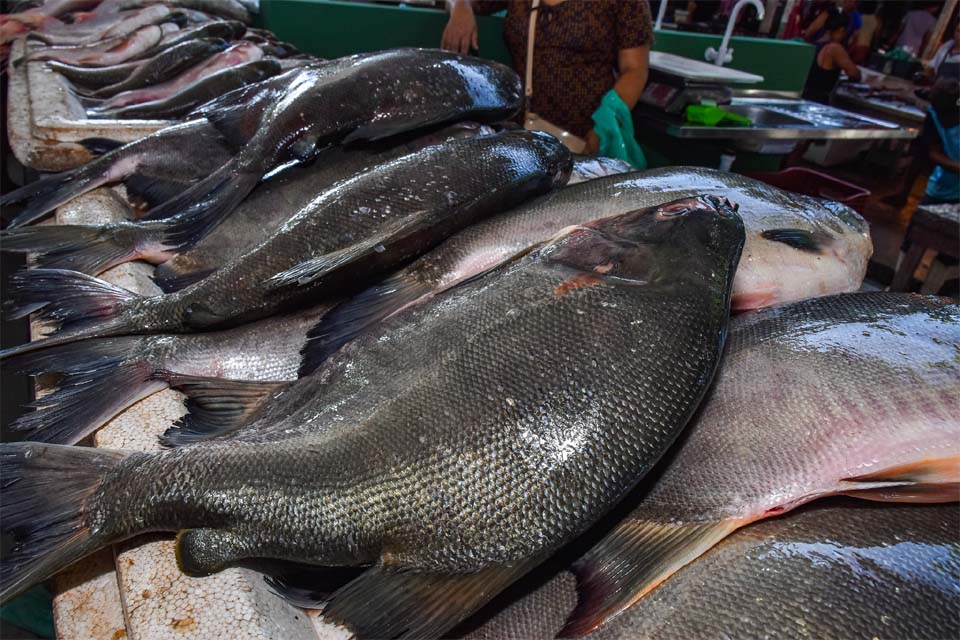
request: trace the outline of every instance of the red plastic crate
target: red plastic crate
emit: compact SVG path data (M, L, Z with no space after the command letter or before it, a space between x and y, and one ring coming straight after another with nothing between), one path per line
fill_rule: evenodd
M818 171L802 167L791 167L778 172L748 174L753 178L785 190L821 198L837 201L861 212L871 194L869 190Z

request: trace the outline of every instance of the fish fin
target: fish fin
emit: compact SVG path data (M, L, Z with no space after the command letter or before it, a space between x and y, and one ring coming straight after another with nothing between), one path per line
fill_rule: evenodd
M374 142L402 134L406 134L416 130L425 129L443 124L457 119L458 114L454 112L432 115L425 113L406 122L393 121L373 122L357 127L342 140L341 145L347 145L360 141Z
M127 456L123 453L102 449L31 443L0 444L0 473L3 496L0 507L0 530L12 539L13 547L0 558L0 602L5 602L105 545L94 534L86 517L87 503L106 477Z
M128 303L141 297L136 294L94 277L69 270L51 269L31 269L15 272L10 279L10 299L5 306L7 317L17 319L36 312L40 318L54 322L58 327L58 331L50 336L0 351L0 360L56 345L87 338L108 336L130 331L131 327L122 314Z
M233 171L238 162L234 159L206 178L198 182L178 196L147 212L144 219L153 220L176 216L169 221L164 240L165 245L173 246L182 250L194 244L204 237L235 209L238 204L250 193L260 180L261 174Z
M134 173L127 177L124 182L128 196L133 200L144 203L148 207L152 209L180 195L196 183L171 180L165 180Z
M250 555L248 547L243 539L232 531L223 529L201 528L182 530L177 534L175 542L175 556L177 565L181 572L188 576L195 577L208 576L235 565L241 560Z
M131 224L111 224L107 225L47 225L10 229L0 233L0 241L3 251L33 254L36 266L40 268L68 270L91 275L96 275L114 266L134 260L153 251L160 252L166 250L152 238L158 235L155 226Z
M863 499L890 502L908 502L935 503L960 501L960 455L938 458L929 458L889 468L863 475L842 479L842 483L855 485L848 489L842 490L843 494Z
M259 127L264 111L272 102L267 95L260 95L261 88L254 84L237 89L197 107L190 115L204 117L210 122L228 144L236 149L242 148L253 136Z
M13 218L8 227L13 228L29 224L44 217L58 207L83 194L107 182L108 174L112 161L107 155L95 159L75 169L45 176L33 182L0 197L0 208L10 204L30 200L23 210Z
M21 416L11 424L11 429L22 435L20 439L55 444L74 444L141 399L166 387L166 382L156 377L153 365L136 353L142 338L129 336L88 340L55 347L15 358L5 364L9 369L33 376L57 373L60 377L47 394L28 404L33 410Z
M470 616L511 583L531 569L536 563L528 561L513 567L493 567L469 574L445 574L414 571L400 571L379 566L372 568L334 593L321 612L324 619L345 626L359 638L410 638L439 637Z
M124 146L125 142L103 137L91 137L80 140L78 143L82 146L89 152L96 155L102 155L110 152L120 147Z
M821 232L812 232L804 229L788 228L783 229L773 229L762 231L761 236L765 239L781 243L804 252L813 253L823 253L824 248L829 245L832 241L829 235Z
M164 293L170 293L178 291L194 284L202 280L216 271L216 269L206 269L180 274L176 273L172 270L163 270L163 265L159 265L155 271L152 278L155 283Z
M714 545L746 522L731 520L678 524L641 520L629 515L587 553L575 562L572 569L578 580L578 603L558 637L577 637L587 634L627 609L678 570L704 553Z
M168 447L176 447L195 443L228 433L244 425L258 410L265 398L290 383L286 382L270 382L242 381L168 374L167 378L171 386L187 395L185 406L189 412L159 437L161 444Z
M313 567L304 565L293 569L271 572L263 577L271 591L291 604L304 609L320 609L329 601L333 593L357 577L361 569L354 567Z
M430 293L433 289L425 282L416 280L412 275L401 272L343 302L328 313L308 332L306 341L301 351L302 358L298 376L303 377L315 371L325 360L342 346L368 330L399 309Z

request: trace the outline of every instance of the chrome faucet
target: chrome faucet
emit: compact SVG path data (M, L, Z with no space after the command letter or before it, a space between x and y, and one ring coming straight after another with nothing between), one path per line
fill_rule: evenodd
M758 18L762 20L765 14L764 7L759 0L739 0L734 6L727 24L726 29L720 47L719 51L710 46L705 52L705 58L718 66L722 66L726 63L732 62L734 49L729 48L729 42L735 25L742 8L747 4L752 4L757 10L758 14Z

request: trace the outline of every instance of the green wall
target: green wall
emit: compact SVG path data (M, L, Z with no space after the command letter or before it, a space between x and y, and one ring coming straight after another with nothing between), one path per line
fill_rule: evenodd
M432 9L327 0L261 0L260 23L283 39L312 54L327 58L333 58L354 53L405 46L438 47L447 18L444 12ZM730 67L764 76L765 81L752 87L780 91L801 91L813 57L814 48L807 44L788 41L741 37L731 39L735 59ZM653 49L703 61L706 47L719 48L721 36L681 32L659 31ZM478 20L480 55L510 64L510 58L502 38L501 16L479 16Z

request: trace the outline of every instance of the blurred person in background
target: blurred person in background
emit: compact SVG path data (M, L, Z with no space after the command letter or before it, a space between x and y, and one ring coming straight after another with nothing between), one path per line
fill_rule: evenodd
M894 48L900 48L916 57L920 56L933 29L937 20L936 16L941 8L941 2L926 2L918 9L912 10L907 13L892 40Z
M960 18L955 18L952 33L952 38L946 40L937 50L930 60L926 70L927 74L938 79L951 79L955 82L960 82Z
M939 204L960 202L960 83L951 78L940 78L930 91L930 105L921 138L922 144L927 148L927 156L933 168L921 204Z
M649 55L653 32L648 0L541 0L537 12L532 75L533 96L527 108L544 119L586 140L584 153L597 154L600 140L594 132L592 115L611 88L631 111L639 99L647 80ZM504 37L516 70L523 78L526 70L527 44L533 0L448 0L449 19L442 36L442 49L463 53L479 47L475 14L489 14L505 8Z
M849 44L848 51L852 60L859 65L865 63L875 48L874 44L881 31L882 22L877 12L876 2L866 3L862 10L860 21L861 26L855 36L848 38Z
M843 46L849 23L849 17L843 10L833 5L829 11L822 30L823 34L815 44L816 50L803 92L803 98L829 105L830 96L839 80L842 70L852 81L859 81L861 77L860 71Z

